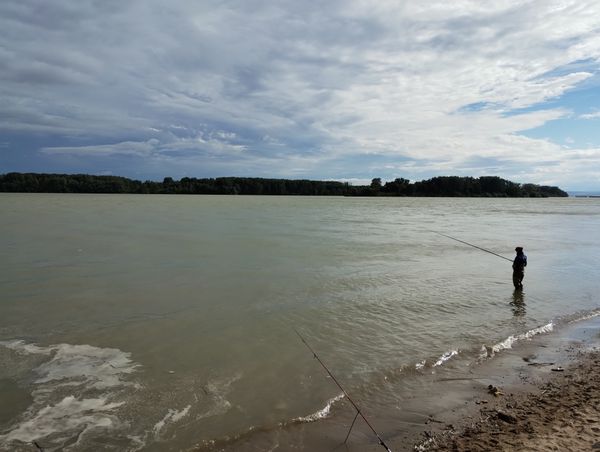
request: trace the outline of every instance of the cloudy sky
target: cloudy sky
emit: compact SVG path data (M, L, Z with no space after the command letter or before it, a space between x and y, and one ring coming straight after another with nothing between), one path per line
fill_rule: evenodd
M600 2L596 0L449 1L355 0L231 0L1 0L0 5L0 173L15 171L114 174L140 179L229 176L250 176L346 180L361 183L377 176L387 181L400 176L414 181L438 175L497 175L515 181L557 185L569 190L600 190Z

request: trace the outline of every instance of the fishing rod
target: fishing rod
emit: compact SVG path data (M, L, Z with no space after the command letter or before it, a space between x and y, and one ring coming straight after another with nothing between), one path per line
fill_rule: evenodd
M360 409L341 385L335 377L323 362L312 348L298 331L294 328L295 333L299 336L300 339L312 353L314 358L318 360L318 361L332 379L340 389L344 395L352 405L356 409L357 413L352 423L349 431L344 442L346 443L351 431L358 416L360 415L365 422L378 439L381 446L385 448L388 452L392 452L390 448L386 444L364 415Z
M444 234L434 231L429 231L448 238L467 245L478 249L488 253L492 254L501 258L512 262L512 260L504 256L498 254L494 252L478 246L459 239L452 237L448 235Z

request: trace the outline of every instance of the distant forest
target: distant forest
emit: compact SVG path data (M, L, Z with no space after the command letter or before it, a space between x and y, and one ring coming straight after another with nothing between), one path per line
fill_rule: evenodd
M494 176L474 177L442 176L412 183L408 179L400 178L383 184L380 178L374 178L369 186L355 186L345 182L235 177L203 178L202 179L185 177L178 181L166 176L162 182L132 180L124 177L75 174L8 173L0 176L0 192L63 193L119 193L142 194L216 194L262 195L357 196L436 196L459 197L565 197L569 195L558 187L516 183Z

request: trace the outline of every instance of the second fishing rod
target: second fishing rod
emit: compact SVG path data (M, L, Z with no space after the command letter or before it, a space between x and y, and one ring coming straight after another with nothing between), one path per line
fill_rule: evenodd
M345 439L344 444L346 443L357 419L359 415L377 438L381 446L386 449L387 452L392 452L388 445L384 441L379 433L377 432L358 406L325 364L319 357L314 350L300 333L294 328L295 332L306 347L310 350L314 357L325 370L347 399L356 411L356 414Z

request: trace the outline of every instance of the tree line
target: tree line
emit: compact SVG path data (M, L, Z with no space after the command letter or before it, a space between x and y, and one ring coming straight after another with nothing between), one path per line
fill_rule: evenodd
M385 183L379 178L373 179L370 185L352 185L347 182L237 177L197 178L184 177L178 181L166 176L162 182L134 180L117 176L101 176L82 174L14 173L0 174L0 192L63 193L120 193L143 194L216 194L261 195L349 196L439 196L462 197L544 197L569 196L566 192L555 186L515 183L496 176L469 177L447 176L436 177L412 183L408 179L400 178Z

